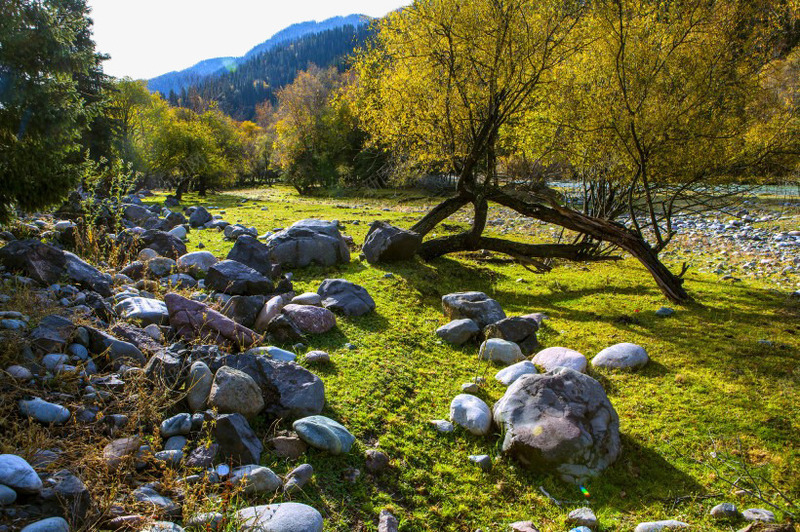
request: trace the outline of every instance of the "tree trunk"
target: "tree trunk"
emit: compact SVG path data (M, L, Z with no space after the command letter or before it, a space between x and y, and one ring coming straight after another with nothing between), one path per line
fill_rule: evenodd
M192 178L183 178L177 185L175 194L176 198L179 202L182 201L183 195L187 190L190 182Z

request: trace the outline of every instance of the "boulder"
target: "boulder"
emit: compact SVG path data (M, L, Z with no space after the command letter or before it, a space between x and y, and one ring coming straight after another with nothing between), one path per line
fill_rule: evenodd
M270 257L270 250L268 246L260 241L255 237L249 234L245 234L238 237L233 247L225 258L239 262L255 270L264 276L274 278L278 276L279 272L279 268L272 264Z
M30 337L32 346L44 352L61 352L77 328L69 319L55 314L51 314L41 319L38 326L32 331Z
M213 374L205 363L198 360L193 363L190 369L188 379L186 384L187 392L187 402L192 412L197 412L205 409L208 397L212 387L214 379Z
M460 394L452 400L450 407L450 418L452 422L464 428L473 434L478 435L485 435L490 433L492 422L492 414L487 404L482 400L475 396L467 394Z
M546 473L558 473L566 482L574 482L597 474L615 461L620 451L619 418L600 384L592 378L572 369L560 367L546 374L527 375L516 380L493 408L494 419L504 435L502 450L520 461L526 467Z
M132 204L122 204L122 216L124 220L131 222L136 225L142 225L147 220L154 217L154 214L145 207L140 205Z
M327 332L336 326L336 320L334 314L328 309L315 306L307 305L288 304L282 308L283 314L289 317L304 333L321 334Z
M65 262L65 274L70 281L81 287L94 291L104 297L108 297L112 295L111 284L108 278L98 270L70 252L64 252Z
M259 295L255 296L233 296L226 302L222 310L223 314L240 324L249 328L253 328L256 322L258 316L265 304L265 297Z
M450 322L436 330L436 334L446 342L456 345L461 345L473 338L481 331L478 326L472 319L457 319Z
M199 302L193 301L174 293L169 293L164 298L169 312L170 322L180 336L190 341L197 339L222 345L246 349L259 342L261 338L258 334Z
M251 376L260 389L265 403L265 412L273 418L293 419L318 414L322 411L325 401L325 391L323 382L315 375L296 363L275 361L266 356L245 353L237 355L227 355L219 358L212 365L212 371L224 365L241 371Z
M148 230L143 233L139 239L140 248L147 248L152 249L162 256L177 260L180 256L185 255L187 251L186 246L181 240L175 236L163 231L153 230Z
M192 228L198 228L203 226L208 222L212 221L213 217L204 207L199 206L194 209L189 218L189 223Z
M395 227L385 222L375 221L371 225L362 249L366 258L369 263L398 261L412 258L422 243L422 236L415 232Z
M518 345L512 342L496 338L490 338L482 343L479 353L481 359L508 365L524 360L524 357Z
M142 297L131 297L122 300L114 306L114 312L120 316L123 320L140 323L142 325L156 324L161 325L167 324L169 320L169 315L167 307L163 301Z
M292 426L297 433L299 437L309 445L315 448L326 451L332 454L341 454L349 452L352 446L355 441L355 437L343 426L337 422L324 416L316 415L296 420Z
M270 321L267 327L267 336L275 343L291 343L305 340L305 336L303 332L291 319L286 316L281 314Z
M11 241L0 250L0 263L10 270L19 272L44 285L50 285L60 281L65 272L66 264L66 259L63 252L53 246L43 243L36 239Z
M641 347L635 344L629 343L619 343L604 349L593 358L591 363L594 367L598 367L614 369L625 369L642 367L650 361L647 352Z
M19 400L19 407L22 414L39 422L48 425L52 424L59 425L66 423L70 417L70 412L64 406L45 401L40 398L35 398L28 400Z
M167 257L154 257L146 262L146 275L152 279L159 279L169 275L177 269L177 265L176 261Z
M263 451L263 444L250 426L245 417L240 414L224 414L217 417L215 429L215 438L219 446L219 452L225 457L242 464L256 464L260 462L260 456Z
M305 219L297 222L288 228L270 236L266 243L270 251L270 261L291 268L308 266L313 263L323 266L332 266L338 264L348 263L350 259L350 253L346 242L340 233L336 223L311 219Z
M215 408L221 413L238 413L248 418L254 417L264 409L264 400L260 389L253 378L243 372L227 366L223 366L217 370L208 398L208 405Z
M374 310L376 305L374 301L365 288L343 279L326 279L320 286L317 292L322 299L322 306L335 312L343 313L346 316L360 316L365 314Z
M230 482L234 485L242 488L244 493L249 495L258 494L264 494L271 495L281 487L282 483L280 479L271 469L257 465L245 465L233 469L231 472Z
M499 303L482 292L461 292L446 295L442 297L442 304L445 315L451 320L467 318L476 322L481 329L488 325L504 319L506 316Z
M581 372L585 372L587 365L587 361L585 356L577 351L562 347L550 347L539 352L533 357L532 362L537 365L542 367L547 371L551 371L559 367L566 367Z
M323 519L319 512L310 506L297 503L288 502L284 503L250 507L245 508L237 512L236 516L240 531L245 532L323 532Z
M177 264L179 271L195 276L205 276L212 265L217 264L218 260L211 252L205 251L197 251L182 255L177 260Z
M257 316L253 329L258 332L262 332L266 331L270 322L280 314L285 302L282 296L275 296L267 300Z
M535 365L531 361L524 360L500 370L495 376L495 379L502 384L506 386L510 385L523 376L531 374L537 374L538 372Z
M272 281L255 270L241 263L231 260L225 260L217 263L209 268L205 281L206 288L231 295L264 295L273 292L274 288Z
M538 346L538 342L536 334L539 328L539 321L536 314L523 316L508 317L486 326L483 331L485 338L497 338L516 343L525 355L530 355Z
M0 484L7 486L21 493L38 493L42 487L42 481L35 471L28 462L19 456L10 454L0 454Z

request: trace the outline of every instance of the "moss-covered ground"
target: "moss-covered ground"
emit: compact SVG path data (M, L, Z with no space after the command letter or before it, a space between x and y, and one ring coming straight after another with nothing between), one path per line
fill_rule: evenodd
M328 531L376 530L378 512L386 507L399 518L402 531L502 531L511 521L531 520L543 531L567 530L566 513L579 504L591 504L605 530L631 530L638 522L676 517L703 530L738 530L742 523L712 523L707 511L718 502L733 501L743 508L768 506L750 496L734 495L734 489L700 461L714 463L712 451L727 451L753 474L774 484L759 483L766 500L791 511L776 490L797 502L800 492L800 303L768 280L747 279L732 285L693 268L686 274L686 286L697 302L668 318L657 318L655 311L667 303L641 265L631 260L599 264L562 264L547 275L535 275L500 256L465 253L425 263L418 260L377 266L368 265L354 250L352 263L340 267L294 270L296 292L314 291L324 278L341 277L364 286L377 301L377 312L360 318L340 318L334 331L308 339L309 348L329 351L332 363L311 368L325 381L327 403L324 414L346 425L359 441L349 454L334 457L312 450L298 462L265 457L264 462L281 475L305 460L313 465L316 477L301 494L274 498L310 504L323 513ZM590 497L555 477L527 471L500 454L498 434L478 438L458 429L452 434L438 434L428 421L448 417L449 404L463 383L484 375L488 384L478 394L491 405L504 393L493 377L498 368L478 360L476 345L455 348L439 341L433 331L446 322L441 310L442 294L479 289L499 301L509 316L542 311L550 317L539 336L542 346L566 346L591 356L618 341L643 345L653 361L637 372L587 371L603 384L620 417L623 447L621 458L602 475L586 484ZM225 220L256 227L261 233L310 217L339 220L358 245L362 243L371 221L381 219L408 228L437 200L418 193L387 191L364 196L301 198L288 188L235 191L203 198L188 195L183 203L218 207ZM189 236L190 252L200 245L222 257L233 244L216 231L192 231ZM373 476L365 470L363 452L376 447L391 456L391 469ZM491 472L483 472L466 458L471 454L489 454L493 460ZM747 488L749 480L731 471L722 476ZM538 239L544 236L511 231L510 237ZM346 478L349 467L362 471L354 482ZM540 487L564 504L559 507L540 492ZM455 231L467 221L463 220L438 231ZM782 520L789 514L775 511Z

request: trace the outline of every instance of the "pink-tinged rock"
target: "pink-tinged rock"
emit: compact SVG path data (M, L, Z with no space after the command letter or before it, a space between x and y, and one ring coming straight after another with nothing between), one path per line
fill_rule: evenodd
M562 347L551 347L543 350L538 353L533 357L532 362L538 366L542 366L547 371L551 371L559 367L566 367L582 373L585 372L587 365L587 360L585 356L577 351Z
M336 326L336 320L334 314L329 310L325 308L308 305L287 304L283 309L283 313L287 315L303 332L308 333L319 334L324 333Z
M239 324L220 313L211 309L202 303L190 300L174 293L170 293L165 296L164 300L168 308L170 324L175 328L179 335L188 340L200 339L205 342L212 342L220 345L233 346L243 350L249 348L261 341L261 336L250 329Z

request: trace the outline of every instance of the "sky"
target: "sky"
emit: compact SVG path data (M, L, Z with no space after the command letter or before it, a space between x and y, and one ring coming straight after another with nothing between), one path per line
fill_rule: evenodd
M104 64L104 72L117 77L129 76L135 79L148 79L164 73L189 67L202 60L215 57L242 56L250 49L289 25L310 20L320 21L335 16L357 14L380 17L401 6L410 4L410 0L151 0L89 0L94 27L94 38L99 52L112 55Z

